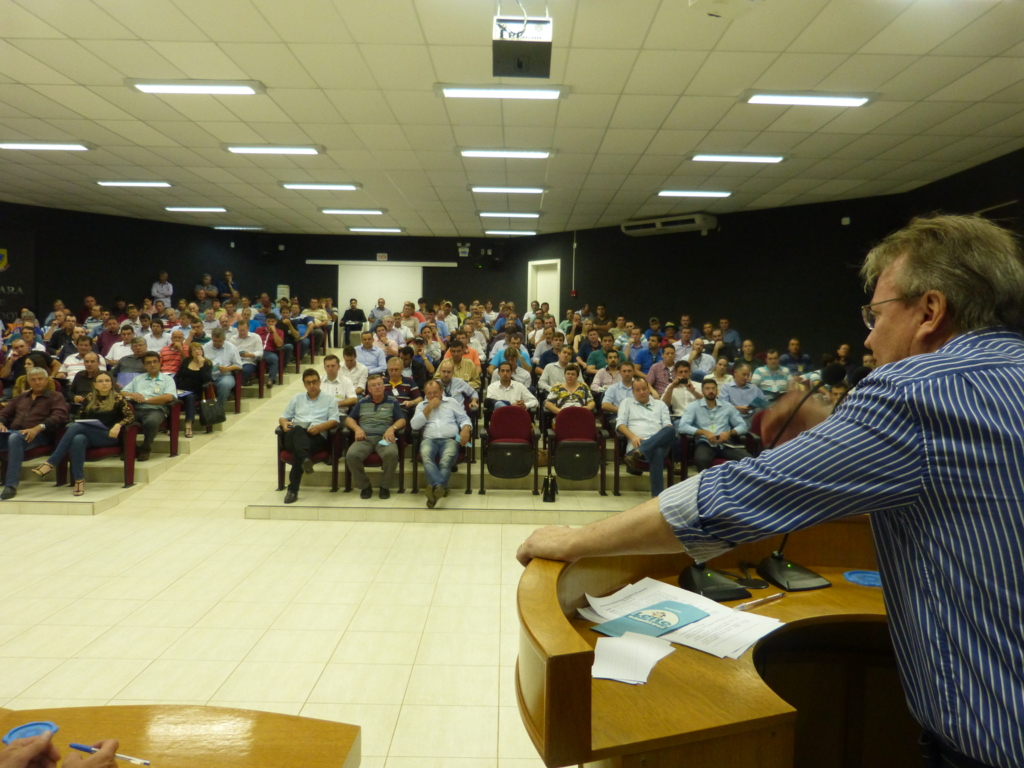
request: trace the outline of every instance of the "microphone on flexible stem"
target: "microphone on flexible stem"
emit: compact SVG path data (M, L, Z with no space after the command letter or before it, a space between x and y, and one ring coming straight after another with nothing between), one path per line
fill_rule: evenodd
M786 591L807 591L831 586L831 582L809 569L784 558L782 552L788 540L788 532L784 537L778 549L758 563L756 570L761 577L772 584ZM769 449L777 445L782 435L804 403L823 386L832 386L846 379L846 370L842 364L832 363L822 371L821 378L807 393L789 416L770 444Z
M847 381L849 386L846 392L844 392L836 403L836 407L845 400L851 390L859 384L861 380L867 377L874 370L866 366L860 366L852 371L847 377Z

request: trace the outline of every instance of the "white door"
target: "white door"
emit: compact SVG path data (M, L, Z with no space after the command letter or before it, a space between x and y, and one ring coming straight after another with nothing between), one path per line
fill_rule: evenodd
M338 306L348 308L350 299L355 298L358 302L358 306L367 313L376 306L378 298L384 298L386 307L393 312L400 312L405 301L415 302L422 294L423 284L422 267L378 262L369 262L365 265L338 265Z
M550 313L556 318L556 322L561 321L560 292L560 259L529 262L528 269L527 304L521 311L524 315L529 309L531 302L535 300L541 303L547 302L550 307Z

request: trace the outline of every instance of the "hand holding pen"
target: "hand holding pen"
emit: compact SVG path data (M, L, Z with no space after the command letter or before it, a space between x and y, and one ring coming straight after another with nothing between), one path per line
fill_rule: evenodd
M121 760L138 765L149 765L149 762L141 759L119 754L116 751L119 745L118 741L114 739L106 739L91 746L78 743L70 743L70 748L79 752L90 753L84 757L74 752L70 753L64 760L63 768L113 768L117 765L116 760Z

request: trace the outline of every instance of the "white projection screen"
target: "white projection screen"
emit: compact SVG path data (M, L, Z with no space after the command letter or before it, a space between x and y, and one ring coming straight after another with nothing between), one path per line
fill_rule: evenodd
M415 303L422 294L423 286L423 267L381 262L370 262L365 265L338 264L338 292L337 306L343 310L348 308L350 299L355 298L360 306L367 314L376 304L378 298L383 297L386 303L386 307L394 312L401 311L404 301L411 301Z

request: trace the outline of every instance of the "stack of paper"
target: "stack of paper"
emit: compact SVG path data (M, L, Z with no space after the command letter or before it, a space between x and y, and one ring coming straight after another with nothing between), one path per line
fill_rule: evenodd
M738 658L759 639L773 631L783 623L779 620L744 611L735 611L702 596L647 577L638 583L627 586L610 596L598 598L587 595L591 608L582 607L578 611L583 618L600 624L662 601L673 601L693 606L707 612L708 616L662 636L660 639L694 648L722 658Z
M621 637L605 637L598 639L595 651L595 660L591 672L594 678L608 679L636 685L646 683L655 664L674 650L670 643L660 638L626 631Z

